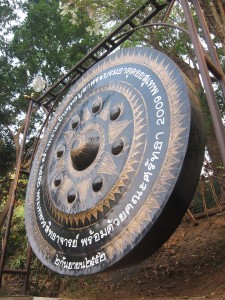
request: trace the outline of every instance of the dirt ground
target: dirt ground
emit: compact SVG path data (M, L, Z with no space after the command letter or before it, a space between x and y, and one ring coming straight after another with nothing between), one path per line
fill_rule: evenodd
M195 300L206 299L225 299L225 211L212 217L199 220L199 225L195 226L190 221L184 220L174 234L166 244L152 256L148 259L140 264L129 268L102 273L91 276L79 278L57 277L53 280L46 281L43 274L41 292L35 293L33 281L31 277L31 295L45 297L69 298L81 300L117 300L165 299L191 299Z
M190 221L184 220L177 230L167 243L156 253L147 260L136 266L125 269L113 271L88 277L63 280L60 285L58 297L65 297L77 299L102 299L106 300L123 299L176 299L193 299L190 297L199 297L194 299L225 299L225 212L212 217L201 219L198 226L194 226Z

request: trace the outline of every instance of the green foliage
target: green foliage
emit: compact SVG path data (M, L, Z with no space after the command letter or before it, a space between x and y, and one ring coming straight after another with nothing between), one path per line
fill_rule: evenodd
M28 104L22 95L33 92L31 85L36 75L42 75L49 85L53 83L85 55L98 42L102 35L106 35L110 31L142 4L143 0L117 0L109 2L104 0L62 0L60 10L59 1L53 0L37 0L21 1L0 0L0 84L0 179L8 174L9 178L14 167L15 155L15 147L12 133L15 135L20 127ZM143 28L137 32L128 40L124 42L123 47L146 45L154 47L181 61L185 58L184 69L189 67L194 68L196 63L189 37L181 31L166 27ZM26 235L24 225L24 205L25 191L27 182L26 178L22 178L19 183L9 246L9 255L12 259L10 264L11 268L23 268L26 257L18 253L25 253L27 245ZM29 134L29 142L26 146L26 153L30 154L30 149L36 130L37 125L43 116L43 112L32 118ZM175 3L171 16L170 22L185 26L184 17L179 3ZM212 124L205 96L201 95L202 106L205 113L206 126L208 130L208 138L213 140ZM206 199L208 208L215 203L208 183L206 181ZM5 185L0 183L1 206L6 200L9 183ZM201 195L197 194L194 202L195 212L203 210ZM217 46L221 61L225 65L223 53L217 35L214 35L214 42ZM217 88L220 109L223 114L225 110L221 95ZM39 262L35 265L40 272L45 272L51 275ZM24 19L18 18L17 9L24 12ZM138 18L142 18L151 11L147 8ZM158 0L158 4L166 4L166 0ZM220 188L215 181L217 192ZM154 21L159 21L156 16Z
M26 256L25 254L23 255L19 255L15 257L12 257L10 261L10 268L15 269L24 269L26 262Z
M0 178L6 176L8 172L12 171L14 166L15 160L15 149L13 145L6 139L2 138L2 136L4 133L4 131L1 131L0 136L0 158L1 156L0 163ZM1 125L0 127L1 129Z
M24 99L24 94L30 94L33 92L32 85L33 79L38 75L43 76L48 85L52 84L85 55L97 42L98 36L89 33L83 28L92 20L86 20L80 15L82 20L78 26L70 23L68 15L64 17L60 14L59 1L51 0L28 1L20 0L0 0L0 79L1 83L0 90L0 198L0 211L2 211L8 198L9 185L13 176L15 165L15 151L20 147L19 143L15 145L15 138L22 125L28 105L28 101ZM7 263L12 268L23 268L26 256L27 242L24 221L24 203L27 179L20 176L19 184L17 189L15 206L7 251ZM43 110L39 110L38 114L33 115L29 131L28 142L26 145L26 154L30 157L30 149L39 123L44 115ZM0 239L4 234L5 227L3 227ZM18 11L21 12L21 18L17 16Z
M103 0L92 1L90 0L62 0L61 13L63 15L69 15L70 21L74 24L80 25L81 19L85 18L86 22L85 29L91 33L95 33L98 31L102 32L105 34L110 31L115 24L119 21L124 20L131 12L139 7L143 2L139 0L135 0L131 1L127 0L126 1L116 0L111 2L107 2Z
M8 1L0 1L0 24L2 28L0 31L0 80L1 84L0 89L0 129L4 128L2 132L7 132L7 141L0 132L0 153L1 157L0 176L4 176L12 170L12 161L15 160L15 148L19 149L19 144L14 144L16 134L20 129L28 107L28 102L24 98L24 94L30 94L33 92L32 85L33 79L38 75L42 75L45 79L48 85L52 84L85 55L89 50L97 41L96 37L85 30L83 24L89 22L80 16L82 20L78 26L70 23L68 15L64 17L60 15L59 1L52 0L26 1L22 0ZM28 139L31 139L35 135L38 124L44 115L41 110L32 118L31 122ZM18 17L15 11L20 12L22 17ZM10 135L10 143L7 142Z
M158 0L158 4L162 5L165 4L169 3L169 1L163 0Z
M19 257L21 253L25 253L23 254L26 255L27 247L27 241L25 228L24 221L24 207L23 203L19 202L17 202L15 207L14 210L13 220L11 229L10 234L10 238L8 243L8 247L7 256L9 259L10 263L20 265L18 264L23 264L24 260L20 258L24 256Z
M37 296L42 296L44 295L50 297L57 297L59 292L60 284L61 280L62 282L62 277L58 274L45 267L35 256L32 261L31 270L31 276L33 280L30 286L30 292L31 294L35 294Z
M217 178L211 177L204 177L204 175L201 179L202 183L204 186L204 193L203 195L202 190L198 189L191 204L190 208L193 214L201 213L205 210L205 206L208 209L215 207L217 205L216 202L215 195L219 196L220 192L220 185Z
M79 27L70 23L67 17L62 18L60 15L59 5L57 1L49 1L41 0L36 4L28 4L27 9L28 13L24 23L16 30L12 46L14 50L14 54L26 70L28 70L31 78L38 73L43 74L50 82L54 82L57 79L68 69L73 66L73 64L79 60L80 56L86 54L89 48L93 45L94 39L89 39L90 35L83 30L82 21Z

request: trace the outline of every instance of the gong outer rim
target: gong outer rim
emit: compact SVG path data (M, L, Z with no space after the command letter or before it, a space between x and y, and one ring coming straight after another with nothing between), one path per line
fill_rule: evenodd
M142 225L141 232L134 237L132 242L126 244L118 252L115 246L115 252L112 258L100 265L87 269L77 271L65 269L61 269L53 265L53 257L55 257L55 250L44 240L36 240L36 236L41 237L41 234L35 220L34 210L35 186L38 173L37 167L39 166L42 152L41 146L36 155L33 165L27 191L25 213L25 223L29 241L36 255L46 266L60 274L74 276L87 275L105 270L111 267L126 266L142 260L146 258L162 245L172 234L180 222L187 209L194 194L197 184L202 164L204 151L204 137L201 113L199 103L190 83L176 65L168 57L156 50L143 47L144 48L130 48L111 55L91 68L75 85L72 89L78 91L81 86L91 78L106 64L113 65L113 60L121 55L132 57L132 52L136 55L145 55L155 59L152 68L160 65L162 69L164 64L169 64L173 70L171 76L175 74L179 77L183 87L186 86L186 92L189 97L189 114L185 117L190 119L186 129L189 132L189 136L183 145L181 157L179 159L179 166L176 166L177 172L177 178L173 179L174 186L166 194L170 194L164 206L155 218L153 224L148 221L148 225ZM48 129L47 138L51 131L55 121L60 113L64 112L64 108L60 108ZM70 102L70 92L64 102ZM46 143L45 138L43 138L42 145ZM160 78L161 81L165 79Z

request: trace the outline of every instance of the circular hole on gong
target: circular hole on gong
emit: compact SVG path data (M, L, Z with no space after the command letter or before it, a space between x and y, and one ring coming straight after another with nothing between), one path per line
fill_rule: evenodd
M62 145L57 149L57 153L55 154L57 154L57 158L61 158L63 155L65 151L65 147L66 146Z
M60 174L56 176L54 180L54 184L56 188L57 187L61 184L62 180L62 175Z
M101 101L97 101L93 104L92 108L92 112L95 113L97 113L101 108L101 104L102 106Z
M100 137L98 132L94 129L90 129L81 136L77 139L74 142L71 148L70 155L73 168L77 171L83 171L89 167L93 164L98 154L100 146Z
M110 120L113 121L115 120L120 116L121 112L121 108L119 107L114 107L111 112L110 115Z
M72 126L72 129L76 129L78 126L80 122L80 120L79 116L75 116L72 120L72 124L71 122Z
M74 190L72 191L70 191L67 196L67 201L69 204L73 203L76 199L76 194Z
M120 154L124 147L124 143L122 139L118 139L120 140L115 141L112 146L112 150L111 150L113 155L117 155Z
M95 178L92 184L92 188L94 192L98 192L102 189L103 183L103 178L100 176L99 176Z

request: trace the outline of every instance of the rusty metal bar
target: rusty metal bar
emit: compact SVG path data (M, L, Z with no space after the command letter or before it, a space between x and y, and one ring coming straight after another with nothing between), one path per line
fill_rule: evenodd
M222 68L214 45L212 41L208 27L202 10L198 1L196 0L192 0L192 2L196 11L202 30L204 38L207 44L209 53L213 63L216 67L223 75L223 77L219 79L220 81L221 88L223 95L223 99L225 103L225 76L224 76Z
M175 2L175 0L172 0L167 9L164 17L162 21L165 22L166 22L169 17L170 14Z
M30 269L31 262L32 258L32 249L29 243L28 244L27 255L26 268L27 272L25 273L24 288L24 294L27 294L28 293L29 285Z
M216 97L213 89L212 82L209 75L209 71L207 66L202 47L200 42L195 24L189 7L188 0L182 0L181 4L183 8L185 16L188 26L194 48L194 51L197 59L202 80L205 90L208 103L214 127L216 136L220 150L223 164L225 168L225 135L224 126L220 114Z
M205 56L206 63L210 72L220 81L221 80L224 78L224 75L222 71L220 70L222 69L218 69L216 65L213 63L212 62L209 58L209 57L205 55L204 58ZM225 101L225 98L224 99Z
M64 80L68 78L68 76L75 72L80 65L84 63L87 59L91 57L103 47L105 46L108 41L112 38L119 32L123 29L123 27L127 25L130 20L131 20L139 14L139 12L149 5L153 1L146 1L143 5L134 11L132 15L131 15L127 18L112 32L106 37L96 46L82 59L64 75L54 84L43 94L36 100L39 102L40 102ZM108 54L106 51L106 55Z
M217 139L219 145L224 166L225 166L225 140L224 127L222 123L215 94L213 90L212 83L209 74L209 69L217 79L221 81L222 90L225 96L225 79L213 44L200 6L197 0L192 0L193 5L194 5L208 46L212 61L204 55L204 51L200 42L190 9L188 4L188 0L182 0L181 4L183 8L188 25L195 52L199 66L200 73L202 77L203 84L206 92L207 99L213 122ZM3 244L3 249L0 262L0 286L1 288L3 274L22 274L26 276L24 284L24 290L27 294L30 271L30 266L32 255L31 247L28 244L28 250L27 261L25 270L10 270L4 269L5 263L5 257L8 239L11 225L17 185L19 177L19 173L23 172L21 168L22 159L31 115L32 108L34 100L31 99L28 110L23 139L17 164L16 173L13 184L13 191L11 195L10 207L7 226ZM57 97L69 87L79 76L77 74L70 79L68 78L79 67L82 67L88 58L93 58L93 64L99 60L99 57L94 55L105 46L108 41L112 42L112 46L116 47L124 41L131 35L131 31L133 32L138 29L138 26L133 23L130 17L125 20L126 24L125 23L118 28L117 31L108 36L98 45L73 68L50 88L50 89L38 99L41 102L47 95L52 94L52 90L60 84L64 84L64 89L60 90L57 95L53 94L53 97ZM140 24L143 24L154 15L161 10L161 6L155 1L147 1L143 6L147 4L152 4L156 6L156 11L147 16ZM129 25L134 29L120 36L119 40L110 40L127 24ZM175 0L171 0L169 6L164 18L165 21L170 13ZM106 50L105 54L101 54L101 59L108 54ZM137 15L140 11L140 7L133 16ZM63 80L68 79L67 83ZM84 73L80 71L81 75ZM167 26L163 23L160 24Z
M48 99L43 105L45 106L54 101L54 98L60 96L61 92L60 85L66 81L67 85L67 90L71 84L84 74L85 71L79 73L79 68L86 63L91 59L94 61L88 64L87 69L94 65L98 61L99 61L105 57L114 50L132 35L133 32L129 32L123 38L119 39L116 38L117 34L121 33L124 28L125 30L128 24L132 29L133 26L137 27L146 23L152 18L156 15L173 0L169 0L165 3L161 4L154 0L148 0L138 8L129 16L113 31L106 37L74 66L45 92L37 99L38 103L42 102L51 95L56 88L58 88L56 95L52 95L52 98ZM132 25L130 25L131 21L140 14L140 12L144 10L150 4L156 7L138 24L134 24L132 21ZM92 59L94 55L95 59Z
M18 275L23 274L21 275L26 275L27 271L27 269L22 269L24 270L20 269L4 269L3 272L3 274L13 274Z
M27 136L29 126L32 112L33 104L33 99L31 98L30 100L26 118L22 142L19 155L17 162L15 176L13 183L12 192L10 196L10 205L8 213L8 217L7 222L5 234L3 239L3 243L1 256L0 265L0 289L2 284L2 279L3 273L7 272L7 270L4 270L5 263L5 259L7 248L8 241L10 232L13 214L14 207L16 196L16 191L18 183L20 172L22 160L24 152L25 144ZM20 272L22 271L21 269Z
M100 58L96 56L98 51L108 43L106 42L110 42L112 38L115 45L110 51L111 51L118 47L122 43L126 40L135 32L135 28L130 25L132 28L132 30L126 31L124 34L118 35L127 24L130 24L131 20L135 17L146 7L151 4L155 6L155 10L152 11L145 19L140 22L141 26L142 26L146 23L170 3L171 1L173 2L176 0L170 0L165 4L157 4L157 1L148 0L142 5L137 9L118 26L111 34L106 37L95 47L83 58L73 67L54 84L44 93L37 99L36 103L41 103L46 99L44 106L52 105L48 114L40 130L39 137L38 135L37 141L38 141L43 129L45 126L51 113L52 113L54 107L60 98L69 88L72 85L82 76L82 74L78 74L77 70L79 69L80 65L84 64L88 59L92 58L93 62L87 67L89 68L97 62L107 56L108 52L103 53ZM64 87L58 90L55 95L52 91L56 88L59 87L62 82L64 83ZM36 151L37 143L35 145L35 149L33 153L32 160ZM139 25L135 25L136 29L140 28ZM52 95L52 98L48 99L49 95ZM70 74L73 77L69 79ZM172 6L169 7L172 9ZM66 78L67 82L65 83Z

